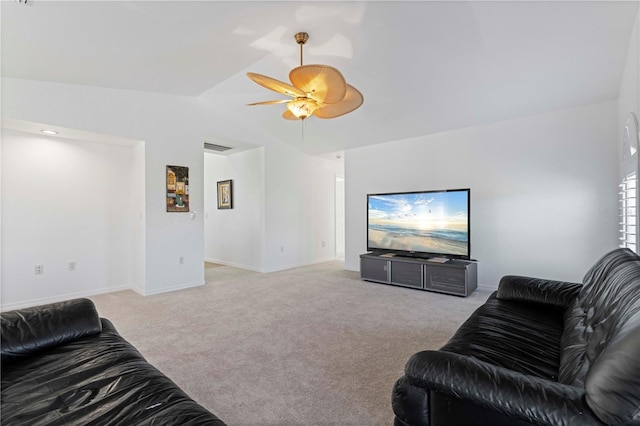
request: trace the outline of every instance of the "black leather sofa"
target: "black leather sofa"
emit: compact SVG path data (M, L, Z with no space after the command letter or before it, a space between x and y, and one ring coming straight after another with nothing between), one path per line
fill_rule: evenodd
M24 425L207 425L222 426L223 422L186 395L176 384L147 362L135 348L120 336L110 321L100 318L93 303L87 299L74 300L7 312L0 314L1 332L1 395L0 422L3 426Z
M586 274L582 284L571 283L516 276L504 276L496 292L468 318L444 347L437 351L423 351L411 356L405 367L405 373L393 387L392 401L396 426L419 425L640 425L640 257L627 249L616 249L603 256Z

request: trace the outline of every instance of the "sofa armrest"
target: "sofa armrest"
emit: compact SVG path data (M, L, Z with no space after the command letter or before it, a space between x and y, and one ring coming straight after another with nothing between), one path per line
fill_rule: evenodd
M541 425L601 425L601 422L586 405L583 389L534 376L530 376L466 356L444 351L423 351L412 356L405 367L404 385L414 386L425 390L424 394L426 399L430 389L457 398L469 400L476 404L515 418ZM402 408L394 406L395 413L402 412ZM428 403L421 409L428 411ZM413 398L412 404L416 403L414 394Z
M0 314L1 337L1 358L3 363L30 355L36 352L90 335L100 333L102 329L100 318L92 301L88 299L76 299L72 300L5 312Z
M546 304L562 308L566 308L577 296L583 284L511 275L507 275L502 278L499 284L497 295L497 299L506 300Z

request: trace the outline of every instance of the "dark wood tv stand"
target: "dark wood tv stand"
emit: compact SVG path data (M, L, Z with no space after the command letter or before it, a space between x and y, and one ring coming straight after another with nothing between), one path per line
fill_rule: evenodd
M360 255L360 272L362 280L394 285L461 296L469 296L477 287L477 263L473 261L457 260L449 260L444 263L433 262L426 258L418 258L384 255L369 253Z

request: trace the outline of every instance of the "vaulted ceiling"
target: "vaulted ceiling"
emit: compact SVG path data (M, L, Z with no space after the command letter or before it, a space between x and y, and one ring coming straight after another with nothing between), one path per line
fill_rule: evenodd
M30 0L26 3L1 2L2 76L7 77L198 97L214 106L227 126L220 129L219 138L257 144L255 129L260 129L261 139L285 141L313 155L429 134L617 98L620 81L638 7L638 1L438 1L282 2L266 1L54 1ZM284 105L246 107L246 103L283 98L246 78L248 70L286 81L290 69L299 63L299 51L292 35L301 30L311 34L305 49L305 64L320 63L339 68L348 82L364 93L364 105L357 110L339 118L324 120L313 117L305 121L304 140L301 140L301 123L280 119Z

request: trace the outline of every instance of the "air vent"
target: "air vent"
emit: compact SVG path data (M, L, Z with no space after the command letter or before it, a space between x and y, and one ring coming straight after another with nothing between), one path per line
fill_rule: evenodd
M231 147L205 142L204 145L204 149L220 152L226 151L232 149L232 147Z

